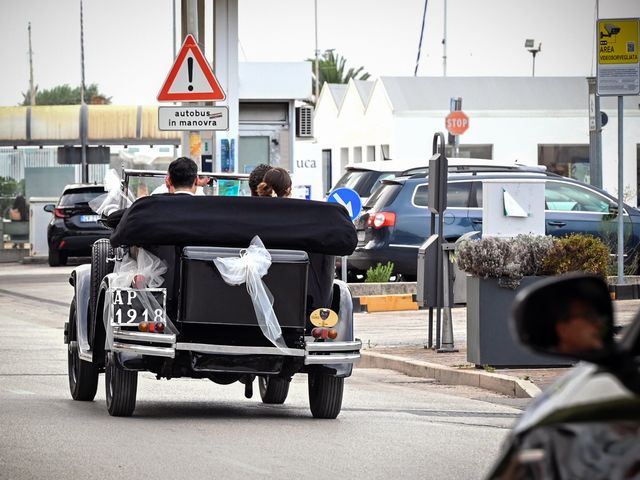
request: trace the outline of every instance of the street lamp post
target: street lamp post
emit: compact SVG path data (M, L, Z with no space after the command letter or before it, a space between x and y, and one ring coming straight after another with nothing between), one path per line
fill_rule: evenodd
M84 57L84 40L83 17L83 1L80 0L80 37L81 59L81 83L80 87L81 105L80 117L81 157L81 179L82 183L88 183L87 142L87 108L85 98L85 80Z
M318 37L318 11L317 0L314 0L314 12L315 34L315 58L314 62L315 78L315 102L317 107L317 105L319 94L319 60Z
M532 76L535 77L535 64L536 54L540 52L541 50L541 43L539 43L537 48L535 48L534 43L535 45L534 39L526 39L525 42L525 47L532 55Z

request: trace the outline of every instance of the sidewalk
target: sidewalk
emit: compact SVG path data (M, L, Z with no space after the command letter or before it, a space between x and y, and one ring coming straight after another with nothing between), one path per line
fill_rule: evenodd
M443 383L473 385L479 386L501 393L524 397L533 396L555 381L559 376L568 371L568 368L520 368L516 369L502 368L477 368L466 360L466 307L457 307L452 309L453 326L455 347L460 351L453 353L438 353L431 349L423 348L427 341L428 321L428 310L393 312L365 313L355 313L355 335L363 341L363 358L358 366L367 367L387 368L401 371L407 375L434 377ZM640 310L640 300L620 300L614 302L616 325L625 325L631 322L636 313Z

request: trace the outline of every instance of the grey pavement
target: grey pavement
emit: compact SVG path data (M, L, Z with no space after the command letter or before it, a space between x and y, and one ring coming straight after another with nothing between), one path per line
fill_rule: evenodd
M364 351L403 357L410 361L422 361L460 369L474 369L475 365L468 363L466 356L466 307L454 307L452 311L454 341L457 353L438 353L431 349L425 348L428 332L428 310L412 311L364 313L355 313L355 333L363 342ZM530 381L542 389L546 387L561 375L567 372L568 368L498 368L489 370L496 373ZM640 310L640 300L620 300L614 301L615 325L627 326Z
M72 292L66 278L70 269L33 266L0 266L0 400L0 479L115 478L324 478L384 479L391 478L479 478L495 459L511 425L521 412L521 406L508 398L476 388L442 385L426 378L412 378L388 370L356 369L346 383L343 411L336 421L313 420L308 407L306 376L296 376L285 406L266 406L256 398L244 399L242 385L219 386L206 380L178 379L157 381L151 374L140 374L138 405L132 418L111 418L106 411L102 378L95 402L73 402L68 392L66 354L61 334Z

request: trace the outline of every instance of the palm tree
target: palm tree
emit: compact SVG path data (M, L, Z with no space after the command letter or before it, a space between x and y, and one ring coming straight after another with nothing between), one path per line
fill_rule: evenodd
M333 49L325 51L319 61L319 87L321 89L325 82L343 84L348 83L350 79L361 80L366 80L370 77L369 73L363 71L365 67L352 68L346 69L346 59L338 54L334 53ZM316 81L315 70L312 75L313 78L312 91ZM314 98L308 102L315 106L316 99ZM309 61L314 62L314 59L306 59Z

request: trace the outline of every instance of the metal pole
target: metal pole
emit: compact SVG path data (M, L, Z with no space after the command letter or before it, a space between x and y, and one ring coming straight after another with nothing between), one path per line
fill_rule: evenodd
M535 65L536 53L537 53L534 49L532 52L533 57L532 66L532 77L535 77Z
M342 281L346 283L347 281L347 261L348 257L343 255L341 263L341 277Z
M196 43L200 44L198 25L198 4L197 0L183 0L183 13L186 17L182 24L186 31L183 31L183 40L187 34L191 34L195 38ZM191 137L195 134L199 133L195 131L184 132L182 136L182 155L193 159L198 164L198 168L201 169L200 162L200 158L192 158L191 151ZM189 103L183 103L183 107L189 105ZM185 7L185 3L186 1L186 10Z
M601 131L602 131L600 105L600 98L596 93L596 77L587 78L588 83L589 103L589 140L590 149L589 153L590 163L590 184L602 189L602 154Z
M433 348L433 322L434 318L433 313L433 306L429 306L428 330L428 348ZM436 222L434 213L430 213L430 236L435 232Z
M81 179L82 183L88 183L87 144L86 146L87 130L87 119L85 101L85 81L84 58L84 47L83 24L83 1L80 0L80 35L81 57L81 84L80 88L81 102L81 127L80 125L81 133Z
M176 50L177 46L176 45L176 8L175 1L177 0L172 0L172 12L173 24L172 22L173 30L172 28L173 34L173 56L172 60L175 59L177 53Z
M30 105L33 106L36 104L35 99L34 85L33 76L33 65L32 58L33 54L32 50L31 31L31 24L29 21L28 26L29 48L29 66L30 76L29 80L30 90L29 88L30 94Z
M451 278L452 273L451 270L452 265L449 256L449 250L443 252L443 277L442 281L443 285L443 313L442 336L441 348L438 351L438 353L449 353L458 351L454 345L454 340L451 307L452 300L451 295L452 291Z
M315 75L315 101L317 107L317 103L319 95L319 60L318 37L318 9L317 0L314 0L314 12L315 34L315 59L314 63Z
M447 0L444 0L444 18L443 39L442 43L443 45L443 76L446 77L447 75Z
M624 214L624 194L623 171L623 96L618 96L618 227L617 250L617 284L624 284Z
M172 32L173 30L173 51L172 62L174 61L177 55L176 32L176 0L172 0L172 12L173 24L172 22L173 27ZM173 154L174 158L177 157L177 147L175 144L173 147ZM173 102L174 105L177 105L177 102Z
M421 49L423 41L424 30L427 10L428 0L425 0L425 3L423 11L422 22L421 26L419 43L415 67L414 72L414 76L417 76L419 65L421 53Z

